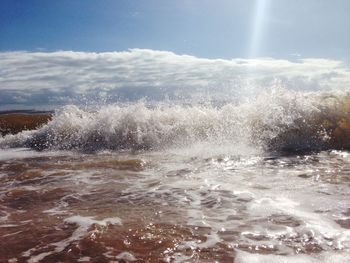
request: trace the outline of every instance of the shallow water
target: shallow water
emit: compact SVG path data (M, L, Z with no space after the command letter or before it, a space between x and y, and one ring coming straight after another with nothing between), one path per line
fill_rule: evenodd
M28 127L14 115L6 117L6 133L16 133L0 137L0 262L350 262L350 152L350 98L347 92L324 93L320 92L311 93L276 90L257 97L252 101L215 106L211 105L146 105L142 103L121 106L111 105L89 110L73 106L62 107L44 120L33 118ZM28 128L36 130L18 132Z
M298 156L234 155L226 154L212 155L204 151L199 156L196 148L146 152L103 152L92 154L65 152L43 152L39 154L26 149L19 149L15 159L13 150L2 150L0 166L0 235L1 242L0 261L27 262L126 262L215 262L313 262L329 262L336 255L336 262L348 262L350 245L350 216L349 185L350 154L343 151L326 151ZM12 152L12 158L7 158L7 151Z

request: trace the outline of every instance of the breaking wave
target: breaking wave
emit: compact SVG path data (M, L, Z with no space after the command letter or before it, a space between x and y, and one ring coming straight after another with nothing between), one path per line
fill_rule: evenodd
M111 105L102 107L96 110L85 110L76 106L66 106L56 111L51 121L37 130L26 131L13 135L8 135L0 138L0 148L27 147L39 150L47 149L88 151L109 150L155 150L170 147L182 147L201 142L208 142L217 145L231 145L244 144L265 150L294 152L301 151L331 149L350 149L350 94L345 92L298 92L280 88L275 88L267 92L263 92L255 98L241 103L228 103L219 106L211 105L201 105L193 106L164 104L155 106L146 106L143 102L125 106Z

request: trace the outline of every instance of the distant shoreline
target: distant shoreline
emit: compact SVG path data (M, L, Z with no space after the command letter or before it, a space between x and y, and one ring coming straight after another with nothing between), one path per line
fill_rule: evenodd
M0 111L0 134L3 136L10 134L15 134L25 130L33 130L38 128L50 121L52 117L53 113L52 111L46 111L24 110L8 110L6 111Z
M4 115L21 114L33 115L40 114L53 114L54 112L54 111L36 110L32 109L30 110L0 110L0 115Z

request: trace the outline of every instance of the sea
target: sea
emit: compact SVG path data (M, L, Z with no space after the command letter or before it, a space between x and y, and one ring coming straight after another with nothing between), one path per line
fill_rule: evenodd
M350 262L350 93L343 91L307 91L275 88L243 100L207 101L196 103L178 101L113 103L94 106L68 105L41 112L32 111L4 112L0 115L0 257L0 262L241 262L289 263Z

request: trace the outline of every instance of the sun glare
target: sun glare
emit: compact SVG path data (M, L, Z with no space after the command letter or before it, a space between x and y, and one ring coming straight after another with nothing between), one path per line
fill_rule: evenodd
M268 14L270 8L271 0L256 0L255 6L255 10L253 18L253 24L251 38L248 55L249 58L253 58L261 55L260 53L263 41L264 32L266 29L266 18Z

